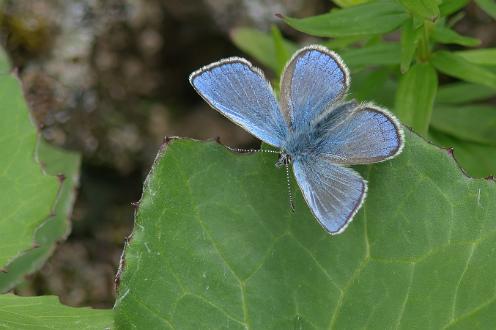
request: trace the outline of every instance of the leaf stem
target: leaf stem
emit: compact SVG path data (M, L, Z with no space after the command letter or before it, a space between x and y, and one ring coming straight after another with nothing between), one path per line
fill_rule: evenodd
M428 20L424 20L422 28L422 31L419 40L419 46L417 56L417 60L420 62L427 62L429 59L431 54L430 35L431 32L434 26L434 23Z

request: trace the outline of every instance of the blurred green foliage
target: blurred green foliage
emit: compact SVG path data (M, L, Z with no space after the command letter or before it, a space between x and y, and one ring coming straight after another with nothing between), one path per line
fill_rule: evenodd
M378 0L374 1L334 1L341 7L321 15L303 18L283 17L284 22L295 29L315 37L325 37L318 42L340 54L352 73L352 97L365 101L374 101L388 107L395 112L404 124L414 129L418 133L444 147L454 147L457 158L468 173L478 177L496 174L493 157L496 153L496 140L493 131L496 127L496 107L489 101L496 96L496 48L469 49L480 45L480 40L460 34L453 29L453 23L469 1L463 0L411 1ZM248 28L240 28L233 31L232 40L241 49L274 72L274 83L278 83L281 67L288 57L275 54L291 54L299 46L283 38L280 32L274 37L275 26L271 34ZM495 17L496 7L493 0L477 0L477 4L490 16Z
M5 267L6 272L0 272L0 293L6 292L11 289L21 281L25 275L30 274L39 269L52 254L58 242L65 239L68 235L70 231L70 218L75 200L77 187L79 176L79 169L81 158L79 154L74 152L70 152L56 148L41 140L37 151L39 160L44 165L44 170L48 176L58 176L62 180L53 209L50 216L34 231L33 243L35 247L21 253L9 263Z
M0 78L0 103L2 117L0 121L0 131L2 135L0 142L0 207L2 211L0 217L0 269L3 269L22 252L33 247L34 241L34 234L38 227L50 217L55 203L60 184L56 176L46 176L37 158L38 138L37 130L31 120L27 105L24 100L19 80L14 76L3 74Z
M81 330L110 329L113 323L111 310L96 310L89 308L77 308L65 306L59 303L57 297L50 296L30 297L20 297L9 294L4 295L0 295L0 328L4 329L29 330L50 329Z
M39 269L53 252L58 241L66 238L70 229L69 217L72 211L79 174L80 155L74 153L70 153L48 145L42 139L30 116L29 110L24 98L20 82L14 74L9 74L10 65L4 52L0 50L0 106L1 110L0 127L0 207L1 211L0 216L0 294L10 290L27 275ZM88 329L103 328L112 324L111 311L97 311L89 309L78 309L61 305L56 297L21 297L3 293L0 297L0 328L13 329Z

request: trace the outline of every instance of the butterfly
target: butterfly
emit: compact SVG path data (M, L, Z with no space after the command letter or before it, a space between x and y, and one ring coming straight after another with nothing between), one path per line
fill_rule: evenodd
M364 202L367 192L367 182L348 165L376 163L390 159L401 153L404 145L404 135L399 121L388 111L371 103L361 103L345 100L350 84L349 70L337 54L321 46L311 45L297 51L283 69L280 84L280 102L278 102L271 86L261 71L245 59L236 57L221 60L201 68L190 75L190 84L210 106L264 142L279 149L279 165L291 163L296 180L307 204L322 227L331 234L342 233Z

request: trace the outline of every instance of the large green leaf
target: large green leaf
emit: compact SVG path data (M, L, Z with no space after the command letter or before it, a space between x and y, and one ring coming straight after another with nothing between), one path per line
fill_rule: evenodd
M365 205L345 232L337 237L324 232L311 215L300 194L296 192L296 213L289 211L284 171L273 167L278 156L270 154L239 155L215 143L186 140L170 140L160 152L147 179L137 214L132 239L126 250L115 309L117 328L164 329L228 328L233 329L310 329L314 328L339 329L436 329L452 326L491 328L496 314L496 203L496 184L492 181L471 179L464 176L448 152L431 145L407 130L405 151L395 160L359 169L369 182L369 193Z
M52 175L57 175L62 179L62 183L52 216L47 219L35 232L34 241L37 247L27 251L15 259L5 267L5 272L0 272L0 292L4 292L9 290L22 280L23 276L33 272L40 268L53 251L57 242L66 238L70 228L70 223L69 219L76 194L76 189L78 181L80 159L80 155L72 152L67 152L51 146L46 143L41 143L38 150L38 157L45 167L47 174Z
M490 87L496 89L496 74L483 67L468 61L458 54L445 51L440 51L433 54L432 61L433 65L440 71L448 75L470 82Z
M430 120L437 88L438 81L435 69L428 63L417 63L407 73L402 76L397 90L394 110L402 122L413 128L419 133L426 137Z
M98 310L87 308L77 308L65 306L59 303L58 298L49 296L39 297L20 297L12 295L0 295L0 328L5 329L30 330L49 329L74 329L79 330L86 329L97 330L110 329L112 322L112 310Z
M38 141L38 134L31 120L28 109L24 101L19 81L11 75L0 75L0 188L0 250L0 268L2 268L22 251L31 248L34 242L34 234L37 229L51 214L60 184L55 176L46 176L35 157Z
M316 36L329 37L338 37L381 34L393 31L397 28L407 19L408 15L401 6L393 2L385 1L378 1L341 9L334 10L326 14L311 17L299 19L288 17L284 17L285 22L295 29L308 34Z
M433 113L431 125L438 130L468 141L476 142L496 146L496 107L487 105L438 105Z

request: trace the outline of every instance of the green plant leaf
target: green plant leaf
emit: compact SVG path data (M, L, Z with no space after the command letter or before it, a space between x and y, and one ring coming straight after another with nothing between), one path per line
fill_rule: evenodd
M371 101L371 100L380 105L390 108L394 107L394 98L397 87L397 81L393 80L393 70L387 67L383 67L375 70L363 70L353 74L353 80L351 86L351 95L359 101L366 102Z
M440 14L437 2L433 0L399 0L401 4L407 8L411 13L420 17L426 19L433 21L437 18Z
M403 123L411 127L424 136L428 135L427 134L438 83L437 75L435 69L428 63L417 63L407 73L402 76L399 83L396 95L394 111Z
M350 7L365 3L371 1L369 0L334 0L332 1L341 7Z
M368 66L395 65L399 64L400 52L400 48L398 44L394 43L380 43L375 45L359 48L352 48L339 52L344 61L353 71Z
M126 328L194 329L202 328L259 329L325 328L330 329L438 329L462 324L469 328L490 328L495 323L482 317L495 316L496 258L496 185L494 181L470 179L464 176L449 153L429 144L406 129L406 147L402 154L394 160L359 169L369 183L369 193L364 207L342 236L329 236L315 221L296 187L296 212L292 213L288 206L284 170L275 168L276 155L259 153L250 155L236 154L215 143L172 139L160 152L147 179L137 214L132 239L125 251L125 260L115 308L116 326Z
M341 37L363 35L370 35L387 33L396 29L407 19L408 15L401 6L393 2L378 1L364 4L343 9L337 9L326 14L305 18L299 19L287 17L283 17L284 21L289 25L297 30L314 36L329 37Z
M462 57L466 60L472 63L482 65L492 66L496 66L496 48L485 48L481 49L472 50L458 51L454 53Z
M400 67L402 74L408 71L417 47L418 43L418 33L415 28L413 19L408 19L403 25L401 32L401 39L400 43L401 47L400 63Z
M65 239L69 232L70 228L70 223L69 218L72 211L72 207L75 199L79 173L80 155L76 153L60 150L42 141L38 149L38 157L44 165L47 174L63 176L62 186L61 186L52 216L47 219L35 232L34 241L37 247L27 251L15 259L5 267L5 272L0 272L0 292L5 292L11 289L22 280L24 275L31 273L39 269L53 252L58 241Z
M431 55L432 49L432 43L430 35L435 26L434 22L429 21L425 20L419 24L415 24L415 26L418 30L418 39L417 56L417 60L422 63L428 62ZM414 22L418 20L414 20Z
M431 36L433 40L439 43L448 44L455 44L470 47L474 47L480 45L480 40L478 39L464 36L449 28L448 27L436 26L434 30L432 31Z
M278 62L273 38L271 34L265 33L255 29L249 28L238 28L233 30L230 35L233 42L239 49L251 56L264 65L276 72L278 72L280 66ZM297 49L296 45L284 39L284 46L288 54L293 54Z
M445 104L460 104L481 101L496 96L496 90L492 88L475 84L462 82L454 83L440 86L437 93L436 98L436 103Z
M496 19L496 4L494 0L475 0L475 1L480 8L482 9L489 15L493 18Z
M485 68L468 61L458 54L445 51L439 51L434 54L431 61L436 68L443 73L469 82L475 83L493 88L496 88L496 74Z
M441 16L448 16L452 14L466 6L470 1L471 0L443 0L439 7L440 12Z
M455 157L463 169L471 176L481 178L487 177L496 174L496 146L486 145L467 141L459 139L431 128L429 135L432 140L439 145L448 148L453 148Z
M332 50L340 49L349 47L353 44L364 40L368 38L369 37L359 36L353 36L349 37L342 37L328 40L321 43L323 45L328 48Z
M24 330L30 329L34 330L43 329L74 329L78 330L87 329L110 329L113 323L112 318L112 310L99 310L88 308L77 308L65 306L59 303L57 297L50 296L36 297L20 297L8 294L9 295L0 295L0 328Z
M496 107L487 105L437 105L432 116L431 125L438 130L464 140L496 146Z
M0 269L23 251L31 248L34 242L34 234L38 227L50 216L57 197L57 193L60 185L56 177L45 175L35 157L38 140L38 134L31 120L28 109L24 101L19 81L11 75L0 75L0 104L2 109L0 124L0 188L0 210L2 210L0 217Z
M291 55L286 48L284 39L280 31L274 24L271 29L273 42L274 46L276 60L278 65L276 73L279 77L281 75L284 68Z

